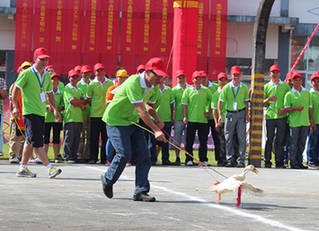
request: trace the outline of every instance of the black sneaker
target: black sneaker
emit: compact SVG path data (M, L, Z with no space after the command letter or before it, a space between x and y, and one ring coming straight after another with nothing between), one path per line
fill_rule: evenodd
M106 197L111 198L113 197L113 187L111 186L109 186L104 183L104 179L103 179L104 177L102 173L101 178L101 179L104 195L105 193Z
M303 166L305 165L301 164L299 165L300 169L308 169L308 166Z
M281 169L285 169L287 167L285 165L281 164L276 164L276 168Z
M175 164L169 161L164 161L163 160L162 165L173 165Z
M176 157L176 160L174 164L176 165L180 165L181 164L180 159L179 157Z
M272 163L270 162L266 162L265 164L265 168L271 168L272 167Z
M219 160L217 166L226 166L227 162L224 160Z
M234 163L232 161L228 161L226 165L224 166L229 167L235 167Z
M138 192L138 193L133 195L134 202L135 201L151 202L153 202L157 199L154 197L149 196L146 192Z
M291 169L300 169L300 166L298 165L291 165Z
M245 166L245 164L241 162L238 162L237 166L235 167L240 168L244 168Z

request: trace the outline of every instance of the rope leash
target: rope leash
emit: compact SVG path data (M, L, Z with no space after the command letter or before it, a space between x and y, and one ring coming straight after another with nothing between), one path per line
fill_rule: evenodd
M214 171L220 175L227 179L227 177L215 169L210 167L211 166L206 165L198 160L190 154L184 149L183 149L180 147L181 145L177 143L172 137L163 130L169 137L179 145L179 146L176 145L170 142L171 141L166 141L174 147L180 150L181 151L183 151L199 164L205 171L209 174L218 182L219 182L205 167L209 168L210 170ZM131 122L131 123L137 126L150 133L151 134L155 135L156 134L152 131L144 127L139 124L132 121Z
M13 117L15 121L16 125L18 128L23 137L27 142L29 145L30 143L27 139L23 132L18 124L18 123L15 117Z

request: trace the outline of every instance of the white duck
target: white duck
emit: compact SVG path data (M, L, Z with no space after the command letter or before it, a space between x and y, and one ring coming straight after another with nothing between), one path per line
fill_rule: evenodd
M219 198L216 200L217 204L219 203L221 199L221 195L227 193L231 191L238 191L237 206L238 208L241 202L241 191L250 193L261 196L263 195L263 190L257 188L245 181L245 176L247 172L252 171L257 174L258 174L258 170L252 165L248 165L247 167L243 169L242 173L238 175L234 175L225 180L221 182L217 182L214 186L210 186L209 188L219 194Z

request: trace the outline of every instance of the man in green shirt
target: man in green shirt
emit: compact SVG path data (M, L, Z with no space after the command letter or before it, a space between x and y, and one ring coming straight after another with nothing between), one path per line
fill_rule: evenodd
M214 119L213 114L212 112L208 118L208 125L211 130L211 134L214 142L215 155L215 159L217 162L220 158L219 159L220 153L220 141L218 135L218 133L215 128L216 125ZM205 71L200 71L202 75L202 85L206 87L211 91L212 95L216 92L219 86L218 84L208 81L208 77ZM208 102L207 105L207 111L210 110L211 106L211 102Z
M310 77L312 88L310 91L311 98L312 102L312 110L313 118L315 126L314 128L310 130L309 136L308 138L307 153L308 167L311 169L318 169L319 167L318 159L319 157L319 74L314 74Z
M210 103L212 99L212 95L210 90L202 85L202 75L199 71L195 71L192 76L192 78L194 85L186 89L183 94L181 102L183 106L183 121L186 126L187 124L186 151L191 155L193 155L193 146L197 129L198 133L200 145L199 150L199 157L200 161L206 165L210 165L208 161L207 154L207 139L209 130L208 123L207 119L211 113L211 109L207 110L206 106L208 100ZM185 164L187 166L193 166L193 159L187 154Z
M284 108L279 109L278 115L281 116L285 114L285 113L289 113L288 121L289 121L290 136L289 141L290 165L292 169L307 169L308 167L303 165L302 162L303 161L302 154L305 148L306 141L309 131L309 124L311 129L315 129L312 114L312 104L310 94L310 92L302 86L302 76L300 72L295 72L292 77L292 81L294 85L290 92L285 95L284 104Z
M64 123L64 157L67 164L73 164L77 162L77 154L81 131L82 131L83 122L82 113L86 108L87 101L84 97L84 95L81 90L76 86L79 80L79 76L78 72L72 69L68 74L70 83L65 86L64 93L65 114Z
M85 104L86 108L82 113L83 121L83 125L81 133L79 146L78 153L78 163L86 163L89 161L90 155L90 139L91 125L90 108L90 104ZM82 76L81 80L77 83L77 87L81 90L85 97L87 94L88 86L89 86L91 75L92 77L92 72L91 68L87 65L83 65L81 69L81 76Z
M275 154L276 168L285 168L283 161L284 161L284 146L286 137L287 115L285 114L282 116L278 116L278 111L283 107L285 94L291 90L288 84L280 80L280 70L279 66L274 64L270 67L269 72L271 79L264 87L264 99L263 104L267 107L266 118L266 129L267 137L265 147L265 151L264 155L265 159L265 168L271 168L271 156L272 146L275 134L276 134L275 145Z
M91 121L91 128L90 141L91 139L90 148L90 157L89 164L94 164L98 161L99 145L99 138L101 133L101 147L100 156L101 164L106 164L106 150L105 148L107 140L107 136L105 127L105 123L101 120L104 112L106 108L105 99L106 93L109 87L114 83L105 76L105 69L103 64L99 63L94 65L94 70L96 77L90 83L88 87L87 93L87 97L89 101L91 107L90 111Z
M226 150L226 154L227 162L226 167L235 167L237 162L237 157L235 153L234 146L234 134L237 133L238 140L239 146L239 158L238 162L237 167L245 167L246 139L246 125L249 121L249 117L248 104L249 98L248 89L246 85L240 82L241 76L241 69L237 66L233 66L231 69L231 75L232 81L224 86L221 93L219 97L218 108L219 116L218 123L222 125L223 119L222 113L224 105L222 104L224 101L226 110L225 121L225 130Z
M165 125L159 118L154 108L147 104L144 104L143 101L147 101L152 95L147 93L152 92L153 87L158 85L163 76L168 76L165 70L165 62L159 58L152 58L146 64L145 71L141 74L133 75L126 80L117 91L113 99L107 108L103 116L103 120L107 125L107 133L116 151L116 154L113 159L111 164L106 172L101 177L104 194L109 198L113 198L113 186L121 175L127 163L131 158L133 149L136 156L136 175L134 201L141 201L154 202L155 198L148 195L150 187L148 175L151 165L148 149L144 134L142 129L131 123L133 122L138 123L140 118L154 131L156 140L165 141L165 137L161 129ZM148 113L156 120L154 124Z
M51 165L43 147L44 124L46 105L46 99L45 94L47 94L50 103L55 117L55 122L60 121L60 115L57 109L53 93L52 92L52 85L49 73L44 70L47 65L50 57L48 51L42 47L34 50L34 65L23 72L16 81L12 94L13 102L13 108L12 115L17 118L20 114L18 107L18 93L20 89L22 92L22 96L23 108L22 112L24 121L26 127L28 144L25 147L23 151L20 167L16 175L19 177L37 177L26 166L29 160L32 156L32 149L34 149L35 153L41 160L47 169L49 174L49 178L53 178L62 172L61 169L57 169Z
M183 110L181 102L182 96L185 90L185 89L189 87L186 81L186 76L184 70L178 70L176 74L177 85L176 85L172 90L174 94L175 101L174 128L174 135L175 145L176 145L180 146L181 144L183 130L185 139L184 142L186 141L186 126L183 122ZM176 148L175 147L176 159L175 164L180 166L180 159L179 155L180 153L180 149Z
M50 73L50 75L54 73L56 73L55 67L52 65L47 65L45 69L46 71ZM59 90L63 93L65 87L63 83L63 82L60 81L58 86Z

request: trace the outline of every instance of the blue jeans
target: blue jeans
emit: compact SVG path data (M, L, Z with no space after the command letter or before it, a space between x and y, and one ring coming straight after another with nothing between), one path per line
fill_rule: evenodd
M151 165L148 148L146 142L143 130L135 125L125 126L112 126L106 125L107 129L107 133L109 138L114 146L116 153L108 170L104 173L103 178L106 185L111 186L116 183L116 182L122 173L125 167L127 162L131 160L132 154L132 150L134 150L136 155L135 186L135 194L139 192L149 192L150 188L149 180L148 179L148 175Z
M156 149L156 145L161 146L162 148L162 162L168 162L169 160L169 144L168 142L158 141L156 140L154 135L152 134L150 134L151 138L150 141L151 141L149 146L150 150L151 163L152 162L156 162L157 160ZM171 127L171 122L164 122L164 126L163 130L166 132L163 132L165 136L166 140L168 140L170 139Z
M114 148L110 140L111 139L108 139L106 145L106 160L110 160L112 159L112 155L113 149Z
M315 132L314 132L311 130L310 130L308 142L307 151L307 155L308 163L311 164L318 164L319 152L319 124L317 124L316 127L317 128Z
M290 161L290 165L301 165L303 160L302 155L305 148L305 145L306 141L309 131L309 126L302 126L298 127L290 127L290 134L289 145Z

